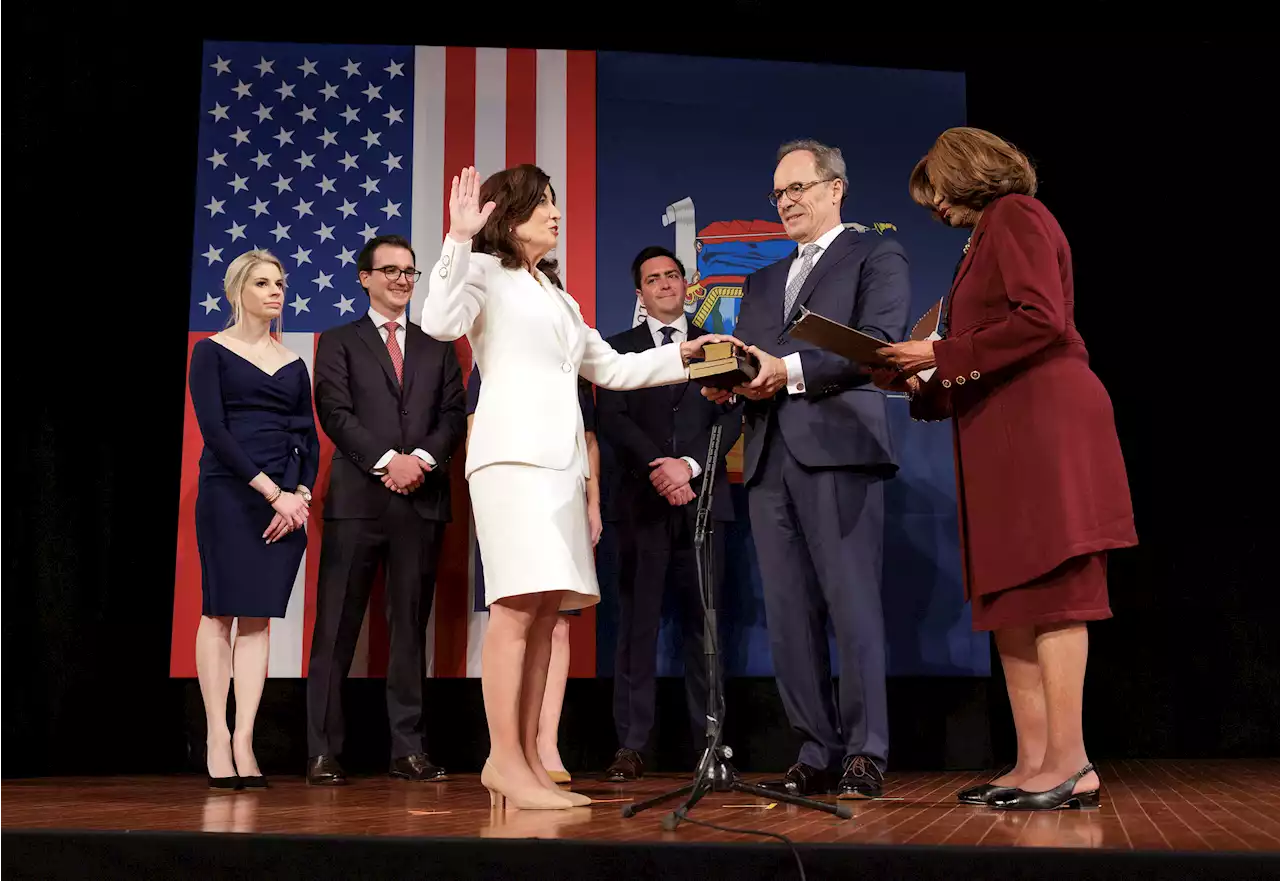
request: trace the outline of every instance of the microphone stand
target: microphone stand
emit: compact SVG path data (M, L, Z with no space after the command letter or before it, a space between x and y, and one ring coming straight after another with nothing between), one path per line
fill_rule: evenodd
M826 812L843 819L852 817L852 808L843 804L832 804L741 782L727 761L734 754L722 741L722 728L725 712L720 673L717 620L714 596L714 549L710 539L715 535L711 512L715 480L720 454L722 427L716 423L712 428L703 481L696 514L694 540L700 596L704 616L703 643L708 679L706 746L696 768L693 782L641 802L622 807L622 817L627 818L676 797L688 794L687 801L661 819L663 830L673 831L699 801L710 792L740 792Z

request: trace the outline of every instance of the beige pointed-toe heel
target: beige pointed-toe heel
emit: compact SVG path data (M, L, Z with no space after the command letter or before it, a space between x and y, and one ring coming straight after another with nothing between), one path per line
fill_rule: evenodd
M481 775L481 781L490 794L491 809L499 807L503 809L514 808L525 810L563 810L575 806L574 801L565 797L565 793L542 788L523 793L515 793L505 784L505 780L487 760Z

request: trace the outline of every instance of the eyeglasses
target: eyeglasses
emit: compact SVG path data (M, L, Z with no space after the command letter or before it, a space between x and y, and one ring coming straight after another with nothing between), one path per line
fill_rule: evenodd
M772 205L776 206L784 194L793 202L798 202L808 189L820 183L833 181L838 178L828 178L802 183L793 183L784 189L775 190L769 193L767 197Z
M387 279L391 282L397 281L403 274L410 283L416 283L420 278L423 273L419 270L414 269L402 270L398 267L392 266L376 267L379 271L383 272Z

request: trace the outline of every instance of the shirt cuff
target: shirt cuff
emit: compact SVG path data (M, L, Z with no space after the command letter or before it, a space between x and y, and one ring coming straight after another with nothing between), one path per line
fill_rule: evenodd
M699 477L702 472L702 468L697 461L690 457L686 456L680 458L690 466L692 473L691 479L695 479Z
M393 458L395 454L395 450L388 450L377 462L371 470L371 473L378 474L384 470Z
M412 454L421 459L434 469L437 465L436 460L426 451L420 448L415 448Z
M787 389L790 394L802 394L805 390L802 362L798 351L782 357L787 371Z

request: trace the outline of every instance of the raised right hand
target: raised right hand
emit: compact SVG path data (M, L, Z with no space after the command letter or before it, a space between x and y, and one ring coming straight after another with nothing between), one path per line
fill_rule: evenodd
M496 206L493 201L488 202L481 208L478 200L481 183L479 173L471 166L463 169L460 176L455 176L452 182L449 201L450 221L449 236L460 242L469 241L483 228Z

